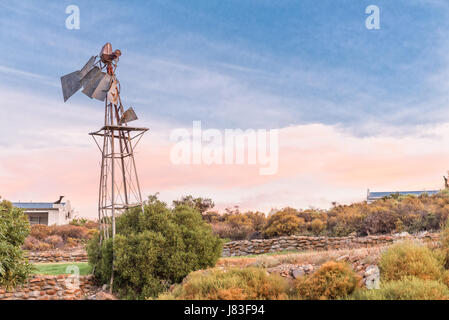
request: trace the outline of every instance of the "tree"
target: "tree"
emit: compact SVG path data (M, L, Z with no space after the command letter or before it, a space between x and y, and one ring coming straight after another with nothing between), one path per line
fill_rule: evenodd
M111 274L112 250L114 250L115 257L114 264L114 291L125 298L140 299L156 296L172 284L180 282L187 274L193 271L213 266L221 255L222 246L220 239L212 234L211 228L202 218L200 213L195 209L189 206L179 204L171 210L165 203L158 200L156 196L151 196L144 206L144 212L139 208L131 208L117 218L117 234L114 240L110 239L103 241L101 248L97 237L89 242L88 247L89 263L95 267L94 272L97 279L104 283L109 281Z
M12 206L11 202L4 200L0 202L0 287L14 287L24 282L30 273L32 268L28 261L24 255L24 252L21 248L30 231L30 227L28 219L21 209L16 208Z
M185 205L195 209L199 211L202 214L211 209L215 206L214 202L209 198L200 198L202 197L194 198L193 196L189 195L181 198L181 200L174 200L173 202L173 206L176 207L181 205Z

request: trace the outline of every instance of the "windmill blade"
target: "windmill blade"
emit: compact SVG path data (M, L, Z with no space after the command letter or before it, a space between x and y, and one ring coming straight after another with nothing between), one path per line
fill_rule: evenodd
M65 102L75 93L83 86L81 86L80 77L80 71L76 71L69 74L65 75L61 77L61 85L63 93L64 101Z
M90 72L96 60L96 56L92 56L84 66L81 70L70 73L61 77L61 85L63 93L64 101L65 102L84 85L81 82L84 77Z
M96 58L96 56L92 56L85 65L80 71L80 78L86 77L85 76L92 68L95 62Z
M109 74L103 73L103 77L101 79L92 96L94 98L101 101L104 101L110 88L112 80L112 78Z
M96 71L93 68L92 71L88 73L89 79L83 80L83 86L84 88L82 92L89 97L92 98L92 96L101 79L102 79L103 74L100 70Z
M84 88L82 92L89 97L97 99L103 102L106 97L107 93L109 89L111 80L111 76L103 72L99 71L94 71L92 75L92 79L88 82L83 82ZM87 76L85 77L89 76L90 71Z
M138 119L138 118L132 107L130 107L124 112L120 120L119 124L127 123Z
M89 84L97 75L101 73L101 71L99 67L95 67L88 71L88 72L81 80L81 84L84 88L85 90L89 85Z

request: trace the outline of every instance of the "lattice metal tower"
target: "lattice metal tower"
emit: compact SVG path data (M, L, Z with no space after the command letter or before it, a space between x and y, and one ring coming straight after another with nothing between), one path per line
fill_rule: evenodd
M104 125L100 130L90 133L98 147L102 155L99 191L98 208L98 217L100 222L100 226L104 238L108 238L110 233L115 237L115 217L125 209L135 206L139 206L143 208L143 204L134 156L134 150L143 134L149 129L145 128L131 127L125 123L123 125L120 121L125 113L121 101L118 105L111 102L106 98L105 101L105 118ZM107 228L110 222L112 227L111 233ZM120 101L120 94L117 99Z

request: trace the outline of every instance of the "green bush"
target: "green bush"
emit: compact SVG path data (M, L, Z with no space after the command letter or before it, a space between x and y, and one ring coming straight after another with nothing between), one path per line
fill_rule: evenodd
M411 276L425 280L436 280L440 279L443 273L443 262L436 253L434 253L428 248L413 242L405 241L394 245L387 249L381 256L379 264L382 281L400 280L402 277Z
M449 290L447 286L439 281L431 280L425 280L414 277L404 277L400 280L390 281L382 284L380 289L369 290L365 289L356 290L356 291L351 298L357 300L449 300Z
M157 298L163 300L171 300L175 299L184 300L274 300L288 299L289 287L287 280L278 275L269 275L264 269L256 268L245 268L243 269L233 268L228 270L216 269L211 269L204 271L193 272L184 280L182 284L178 285L170 292L164 293Z
M26 280L32 269L21 248L30 231L29 221L26 215L20 209L13 207L10 202L3 200L0 204L0 287L13 287L24 282Z
M114 242L108 240L100 247L97 235L88 245L89 262L94 268L94 274L102 283L108 283L111 273L112 249L114 249L115 256L114 271L114 291L124 297L132 299L138 299L156 296L172 284L180 282L186 275L195 270L202 269L213 266L221 255L222 244L219 238L213 235L211 228L202 218L200 213L194 208L184 205L178 205L173 209L169 209L166 204L158 200L154 195L145 205L143 214L140 208L130 209L117 218L117 234Z
M93 272L97 281L104 284L109 282L111 276L113 252L112 248L113 244L111 238L102 240L102 245L99 244L100 240L98 232L95 237L88 242L87 247L88 260L90 265L92 266Z
M296 285L297 295L299 299L314 300L322 300L343 298L353 293L358 286L360 278L351 268L348 264L341 262L330 261L323 264L318 270L308 277L303 277L296 280Z

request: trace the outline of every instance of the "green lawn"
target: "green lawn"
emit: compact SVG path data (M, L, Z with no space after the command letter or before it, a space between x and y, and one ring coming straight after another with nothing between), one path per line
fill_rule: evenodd
M73 267L67 269L67 267L72 266L77 266L79 269L80 275L87 275L91 273L92 269L90 265L86 262L82 262L78 263L47 263L35 264L33 265L34 269L33 273L36 274L51 275L55 275L75 273Z

